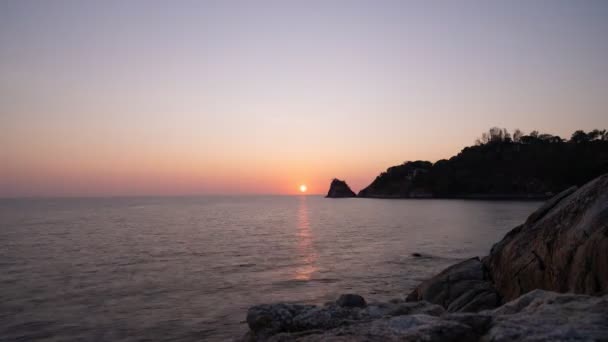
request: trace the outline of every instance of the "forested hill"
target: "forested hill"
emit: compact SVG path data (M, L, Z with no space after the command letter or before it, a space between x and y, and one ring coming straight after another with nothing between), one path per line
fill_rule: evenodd
M576 131L568 141L557 136L535 132L525 135L518 130L511 134L503 129L493 128L477 140L477 145L465 148L457 155L447 160L441 160L434 163L423 161L407 162L401 165L391 167L381 174L367 187L359 192L359 197L400 198L418 198L423 197L446 198L546 198L573 185L581 185L604 173L608 173L608 133L604 130L596 130L586 133L582 131Z

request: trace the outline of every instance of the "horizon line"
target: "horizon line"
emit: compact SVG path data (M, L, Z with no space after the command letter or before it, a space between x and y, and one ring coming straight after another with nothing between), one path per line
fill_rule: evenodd
M159 198L163 197L168 198L202 197L245 197L268 196L284 197L309 196L324 196L327 194L321 193L293 194L265 193L233 193L229 194L214 193L210 194L156 194L134 195L128 195L124 194L118 195L45 195L23 196L0 196L0 200L16 200L39 199L100 199L123 198Z

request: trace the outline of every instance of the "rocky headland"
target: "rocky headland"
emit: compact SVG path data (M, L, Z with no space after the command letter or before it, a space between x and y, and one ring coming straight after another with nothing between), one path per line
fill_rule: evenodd
M570 140L547 134L533 134L525 136L511 136L508 132L497 129L492 129L478 145L466 147L455 156L432 163L428 161L412 161L391 167L379 175L366 187L359 192L357 197L374 198L465 198L488 199L546 199L572 186L580 186L601 175L608 172L608 135L599 135L576 132Z
M362 297L355 294L344 294L336 301L321 306L280 303L258 305L248 309L247 320L250 330L241 340L248 341L518 341L608 341L608 173L577 189L570 188L555 196L527 218L526 222L510 231L502 240L493 246L488 256L465 260L448 268L420 284L406 296L382 303L369 303Z
M337 179L333 179L330 185L330 188L326 197L329 198L341 198L356 197L356 195L350 188L345 181Z

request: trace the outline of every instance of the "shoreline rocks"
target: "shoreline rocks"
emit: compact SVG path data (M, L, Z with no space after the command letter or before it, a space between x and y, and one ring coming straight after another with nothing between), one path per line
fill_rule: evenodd
M499 242L493 246L489 255L483 261L490 272L496 288L506 300L510 300L535 289L542 289L560 292L570 292L593 295L608 294L608 173L595 179L577 190L569 189L557 195L530 216L524 224L512 230Z
M431 303L442 305L449 312L476 312L487 309L492 309L500 305L501 301L500 296L492 284L486 269L479 259L476 257L451 266L446 269L435 276L425 281L418 286L407 296L406 301L427 301Z
M285 303L257 305L249 309L247 315L247 322L250 328L249 334L245 337L243 341L270 341L288 339L314 334L319 332L389 317L407 315L422 314L430 316L439 316L446 311L440 306L425 302L417 302L407 303L399 298L387 303L370 303L364 306L345 306L343 302L344 297L356 296L365 303L364 297L350 294L341 296L337 301L328 303L323 306L290 304Z
M493 246L488 256L482 259L472 258L451 266L417 286L404 300L397 299L384 303L367 303L363 297L353 294L342 295L338 300L322 307L310 305L284 304L257 305L249 309L247 316L250 332L244 337L245 341L435 341L529 341L562 340L608 341L608 173L595 179L579 189L571 188L555 196L528 217L525 223L508 232L503 239Z
M356 197L356 195L350 188L345 181L334 178L330 184L330 188L326 197L327 198L345 198Z
M241 341L493 341L497 342L518 341L545 341L564 340L605 341L608 334L608 295L596 297L586 295L564 294L541 290L534 290L498 308L474 313L452 313L444 311L441 306L422 301L416 302L404 302L398 299L387 303L371 303L366 308L352 307L344 308L332 302L322 307L291 304L258 305L249 309L247 320L251 330Z

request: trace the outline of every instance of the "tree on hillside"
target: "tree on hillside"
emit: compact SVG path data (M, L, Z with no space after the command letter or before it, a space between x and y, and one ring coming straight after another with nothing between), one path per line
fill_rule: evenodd
M490 142L502 142L503 140L503 130L497 127L492 127L489 131L490 138Z
M513 142L512 137L511 135L506 128L503 128L503 141L506 142Z
M539 140L543 142L550 143L558 143L563 141L563 139L561 137L552 135L550 134L540 134L538 137Z
M517 129L515 129L512 138L513 142L518 143L520 142L522 137L524 134L521 130Z
M588 142L590 139L588 135L582 130L576 130L572 135L570 141L576 143L581 143Z
M593 130L586 134L588 135L589 140L597 140L599 137L601 140L601 134L600 130L596 129Z
M608 141L608 131L605 129L601 130L595 129L587 133L582 130L578 130L573 133L569 141L558 136L546 133L541 133L536 130L532 131L530 134L526 135L519 129L515 129L512 136L506 128L492 127L487 132L483 132L480 138L476 138L476 145L481 146L481 145L503 143L530 144L550 143L552 144L568 142L573 143L583 143L591 141Z
M478 145L484 145L490 143L494 143L509 142L513 141L511 135L506 128L493 127L487 132L483 132L480 138L477 138L475 142L477 146Z

